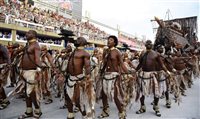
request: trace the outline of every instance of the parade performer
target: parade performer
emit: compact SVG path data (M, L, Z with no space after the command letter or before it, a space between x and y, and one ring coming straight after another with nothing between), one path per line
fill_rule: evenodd
M98 80L102 81L101 85L96 85L100 87L97 87L98 91L101 91L101 97L98 92L97 98L102 97L103 107L103 109L101 115L98 117L101 118L108 117L109 115L109 108L108 99L113 100L113 97L119 113L119 118L121 119L125 119L126 115L126 111L124 107L125 106L124 102L124 92L122 89L122 78L119 74L126 73L128 74L128 71L123 62L122 56L120 52L116 47L118 44L118 40L116 36L109 36L108 39L108 49L105 49L103 55L103 62L102 69L100 69L101 77L101 78L103 78Z
M53 63L53 58L48 51L46 46L42 46L41 49L41 56L42 68L43 66L42 71L42 77L41 84L40 84L42 87L42 92L45 99L46 99L45 104L49 104L53 102L52 96L50 90L50 83L51 71L51 67L53 71L55 69L55 65Z
M136 69L136 71L139 71L138 74L140 88L139 92L140 98L141 107L140 108L136 113L136 114L140 114L146 112L145 100L145 96L152 94L154 95L154 103L153 108L155 112L156 116L161 116L161 113L160 113L158 104L160 95L158 82L156 76L157 78L158 73L157 68L158 64L160 65L165 72L167 72L168 75L170 75L170 73L166 68L164 65L164 63L162 62L160 54L155 51L152 50L152 48L153 46L151 41L149 40L147 40L145 44L146 48L146 50L143 55L142 53L140 57L140 62Z
M94 116L95 94L93 85L93 81L91 78L90 56L84 49L84 47L87 43L86 39L82 37L78 37L74 45L76 47L69 57L67 69L68 76L66 79L66 96L67 102L68 114L67 119L74 119L74 114L73 109L74 105L79 108L79 109L81 113L84 118L90 119L94 118Z
M38 87L39 73L37 73L41 71L40 66L41 68L41 63L40 58L41 52L40 47L38 43L36 38L37 34L37 32L33 30L29 30L26 34L27 42L27 44L24 50L24 55L23 53L22 60L20 65L21 71L21 77L25 82L26 101L26 112L18 118L21 119L23 119L28 117L32 117L39 118L42 114L39 101ZM35 108L34 113L33 110L32 103L34 104Z
M8 54L8 50L1 44L0 45L0 110L4 109L10 104L9 99L8 101L4 88L5 84L6 86L7 81L9 68L8 67L10 66L8 66L10 63L10 59Z

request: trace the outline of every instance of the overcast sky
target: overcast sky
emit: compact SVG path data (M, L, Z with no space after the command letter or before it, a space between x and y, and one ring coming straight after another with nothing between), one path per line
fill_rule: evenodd
M110 26L117 28L117 24L118 25L120 26L120 30L139 37L142 37L142 35L145 35L147 39L150 39L154 41L155 33L154 35L153 30L152 28L154 27L150 21L152 19L156 16L161 19L165 19L165 16L168 9L170 9L171 13L170 18L178 18L194 16L198 16L200 13L199 8L199 4L200 6L199 0L83 0L83 16L85 16L85 12L88 11L91 19L95 20ZM198 24L198 25L200 29L200 25Z

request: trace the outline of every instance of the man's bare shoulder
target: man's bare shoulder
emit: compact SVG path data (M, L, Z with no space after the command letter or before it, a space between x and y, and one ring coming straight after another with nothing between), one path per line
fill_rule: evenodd
M36 46L39 50L41 49L39 43L37 41Z
M114 50L117 54L121 55L121 51L119 49L115 48Z
M90 57L90 55L87 51L83 50L80 50L76 51L75 55L76 53L76 57Z
M86 57L90 57L90 55L87 51L83 50L85 58Z
M30 47L33 47L35 49L40 50L40 47L38 42L35 42L33 45L32 43Z

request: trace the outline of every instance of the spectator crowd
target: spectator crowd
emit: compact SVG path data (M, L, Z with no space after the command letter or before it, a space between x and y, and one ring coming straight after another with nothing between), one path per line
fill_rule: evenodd
M25 27L27 27L39 30L43 30L51 32L59 33L61 28L73 31L76 36L86 36L90 39L97 40L101 40L105 39L108 35L108 34L96 27L88 21L84 22L79 21L75 19L66 18L56 12L53 11L40 8L30 5L25 5L21 2L17 1L11 1L7 4L3 3L0 4L0 22L4 22L8 24L16 24Z

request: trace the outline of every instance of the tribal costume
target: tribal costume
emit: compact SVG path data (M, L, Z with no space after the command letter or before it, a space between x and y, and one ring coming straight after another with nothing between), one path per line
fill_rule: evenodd
M92 81L88 82L89 79L86 79L84 75L85 74L80 74L76 76L69 76L66 83L66 92L73 104L78 105L80 105L80 111L86 111L86 115L87 119L94 118L93 112L95 109L94 110L95 100L95 94L93 86L93 82ZM74 117L73 113L69 113L68 116L68 118L72 118Z
M168 80L169 76L165 73L167 72L165 72L162 70L163 71L159 71L157 74L158 78L157 78L159 85L159 90L161 93L164 92L168 91L169 88L168 85L169 87L168 83L169 85Z
M145 95L143 96L148 96L152 94L156 97L158 97L156 98L160 97L160 94L158 81L156 77L157 77L158 73L158 72L155 71L149 72L142 71L138 73L139 82L140 88L140 96Z
M6 93L5 95L5 91L3 87L7 84L7 80L9 73L8 74L9 70L9 66L8 66L10 63L10 58L9 58L7 49L2 45L0 43L0 110L3 109L5 109L10 103L7 98Z
M5 91L3 87L7 84L8 73L8 69L6 65L6 63L4 64L0 64L0 110L6 108L10 103L7 98Z
M21 83L23 84L19 87L22 88L20 87L25 87L26 97L27 99L26 100L27 108L25 114L26 115L22 115L18 118L21 119L22 119L33 116L33 112L32 103L34 104L35 108L34 112L35 114L36 115L41 116L42 114L40 107L40 93L38 89L39 89L38 87L38 83L37 79L40 78L39 73L37 70L20 70L21 74L20 72L20 77L22 78L25 83ZM27 100L31 100L33 102L31 102Z
M42 79L40 83L41 87L42 87L42 91L43 95L46 100L45 104L49 104L53 102L52 97L50 90L51 74L50 64L47 58L46 54L44 54L41 56L42 66L43 67L44 67L41 72L42 74Z

